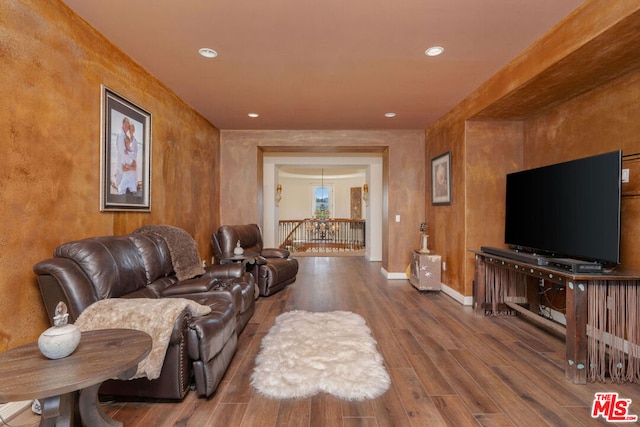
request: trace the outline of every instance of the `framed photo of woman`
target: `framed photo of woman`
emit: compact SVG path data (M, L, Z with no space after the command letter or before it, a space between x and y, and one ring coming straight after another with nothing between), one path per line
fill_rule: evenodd
M103 85L102 89L101 130L101 211L119 211L123 210L150 211L151 193L151 114Z
M432 205L448 205L452 203L451 190L451 153L450 151L432 159L431 163L432 187Z

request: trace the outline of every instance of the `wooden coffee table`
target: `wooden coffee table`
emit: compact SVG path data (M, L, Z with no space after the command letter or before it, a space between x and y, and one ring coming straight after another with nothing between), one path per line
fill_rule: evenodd
M141 331L126 329L108 329L82 332L81 340L76 351L64 359L51 360L43 356L35 342L0 353L0 402L40 399L42 403L42 418L39 426L72 426L74 421L74 392L79 390L79 409L83 424L87 426L122 426L122 423L112 419L103 412L98 399L98 391L103 381L111 378L128 379L136 373L138 363L150 352L152 341L149 335Z

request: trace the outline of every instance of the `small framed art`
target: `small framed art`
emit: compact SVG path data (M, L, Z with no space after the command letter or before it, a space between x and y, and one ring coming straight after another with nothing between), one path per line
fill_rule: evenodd
M446 205L451 204L452 200L451 193L451 153L450 151L432 159L431 163L432 187L432 205Z

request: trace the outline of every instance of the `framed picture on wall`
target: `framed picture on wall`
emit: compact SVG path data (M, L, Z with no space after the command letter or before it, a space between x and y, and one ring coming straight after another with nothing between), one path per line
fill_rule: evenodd
M106 87L102 84L101 133L101 156L100 160L101 182L100 211L119 211L123 210L150 211L151 203L151 113L138 106Z
M451 193L451 153L450 151L432 159L431 163L432 201L432 205L446 205L451 204L452 200Z

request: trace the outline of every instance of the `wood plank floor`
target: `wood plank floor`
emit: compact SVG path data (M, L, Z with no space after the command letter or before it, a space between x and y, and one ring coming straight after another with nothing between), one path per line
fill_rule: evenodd
M563 371L564 343L562 339L529 323L520 317L476 317L471 310L441 293L419 293L405 280L388 281L380 274L380 263L371 263L357 257L301 257L297 282L277 294L257 301L256 312L239 338L238 350L222 383L211 399L200 399L192 392L180 403L126 402L106 402L103 406L106 413L130 427L145 426L311 426L546 426L612 425L601 418L591 419L591 406L596 392L618 392L620 397L632 400L629 412L640 415L640 386L636 384L600 384L575 385L565 380ZM342 401L327 394L297 400L271 400L254 393L250 384L250 377L261 341L278 315L294 309L313 311L349 310L363 316L377 341L392 380L391 389L378 399L359 402ZM26 420L15 418L16 424Z

